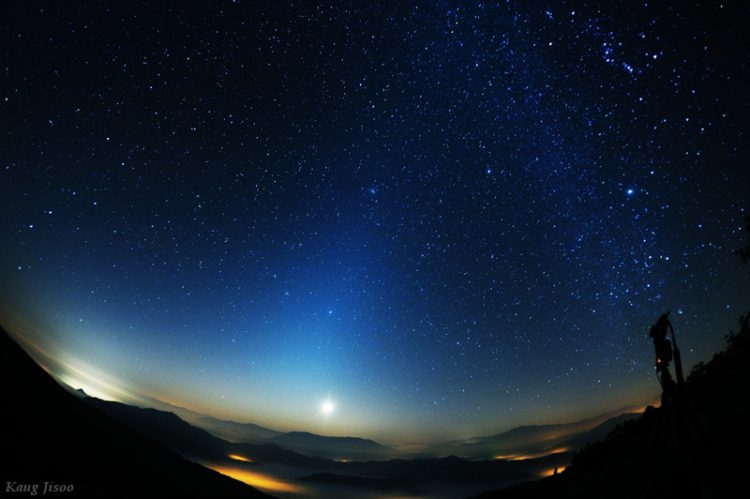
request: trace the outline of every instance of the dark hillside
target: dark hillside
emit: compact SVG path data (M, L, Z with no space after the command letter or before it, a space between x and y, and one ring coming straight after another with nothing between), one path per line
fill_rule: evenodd
M251 487L184 459L176 453L136 432L87 404L61 387L24 352L4 331L0 329L0 375L4 382L4 407L0 414L0 482L14 490L15 485L38 485L37 495L41 496L45 482L74 486L73 494L66 492L64 496L118 498L157 497L270 497Z
M589 445L576 454L570 467L557 476L482 494L480 498L501 498L516 499L553 497L557 498L620 497L624 498L655 497L709 498L730 497L745 487L746 460L743 456L748 448L748 422L750 418L750 408L745 395L750 384L750 314L740 318L740 330L727 335L727 347L706 363L698 364L689 375L683 399L672 407L650 408L639 418L619 425L602 441Z

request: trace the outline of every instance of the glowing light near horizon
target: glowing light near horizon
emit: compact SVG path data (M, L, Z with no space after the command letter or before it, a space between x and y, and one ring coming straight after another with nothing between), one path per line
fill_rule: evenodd
M335 410L336 407L334 402L329 399L328 399L321 404L320 410L323 415L327 417L331 415Z
M554 476L563 472L567 467L568 466L559 466L543 470L537 474L540 478L544 478L552 476Z
M137 400L136 396L122 386L122 383L103 371L66 353L57 349L52 345L44 345L34 340L27 334L20 334L11 336L27 351L33 360L58 382L64 384L73 389L81 389L88 395L104 400L111 400L120 402Z
M282 480L276 477L261 473L250 471L240 468L209 464L207 466L215 471L267 492L284 492L294 494L303 494L306 490L302 487Z
M253 460L242 455L236 454L229 454L226 456L233 460L244 462L252 463L254 461Z
M521 454L496 455L494 459L498 460L521 461L529 459L534 459L556 454L564 453L569 451L570 449L566 447L559 447L535 453Z
M123 402L137 400L136 396L120 386L108 376L101 372L90 367L79 367L75 366L70 362L55 358L55 362L62 368L56 371L52 370L47 370L51 375L59 381L74 389L81 389L89 396L95 397L104 400L109 400Z

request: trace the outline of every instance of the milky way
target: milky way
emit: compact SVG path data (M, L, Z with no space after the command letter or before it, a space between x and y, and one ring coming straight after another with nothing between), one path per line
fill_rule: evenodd
M709 358L748 301L750 274L732 251L742 245L742 217L749 200L747 7L731 4L686 5L507 2L470 5L449 2L405 5L223 2L95 2L74 6L17 4L2 7L0 99L1 267L3 324L68 365L105 374L123 388L236 419L321 432L417 438L489 432L524 423L561 421L628 404L649 403L658 392L648 328L662 311L670 310L687 365ZM323 419L317 410L323 400L336 401L336 412Z

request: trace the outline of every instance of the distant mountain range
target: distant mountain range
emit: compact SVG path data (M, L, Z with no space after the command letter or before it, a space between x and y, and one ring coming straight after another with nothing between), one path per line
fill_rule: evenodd
M282 434L282 432L273 430L251 423L239 423L232 421L227 421L204 415L198 415L194 420L186 419L190 422L198 426L207 430L215 435L230 441L235 442L263 443Z
M202 428L219 437L231 442L256 443L266 443L270 439L284 433L251 423L241 423L233 421L220 419L207 415L173 404L168 403L152 397L142 397L149 407L173 413L193 425Z
M453 455L473 459L521 459L543 455L547 453L573 451L604 436L621 422L635 418L638 414L634 406L600 414L593 417L569 423L526 426L518 427L499 434L458 441L452 441L436 444L426 449L425 453L444 456Z
M328 465L329 461L296 453L282 448L276 444L270 443L264 444L236 443L227 441L217 437L204 430L191 425L173 413L154 409L140 408L117 402L105 401L95 398L89 397L84 399L86 403L143 434L160 442L193 460L211 462L231 462L230 455L245 456L254 462L273 463L297 466L319 466Z
M470 459L521 459L546 455L553 452L571 452L603 437L621 422L637 417L639 409L635 407L626 407L570 423L524 426L515 428L498 434L463 440L441 442L429 445L417 453L409 454L368 439L346 436L324 436L302 431L282 432L251 423L242 423L224 420L198 413L188 409L151 398L147 400L155 408L174 413L184 420L228 442L254 444L275 444L292 451L312 457L348 461L370 461L403 458L436 458L454 456ZM79 395L84 391L78 390Z
M353 437L332 437L303 432L290 432L273 437L271 441L281 446L304 454L338 460L356 460L360 461L389 459L398 454L397 451L371 440Z
M273 430L251 423L241 423L223 420L209 416L200 414L185 408L165 403L156 399L149 399L155 407L159 407L165 412L171 413L196 426L229 443L262 445L267 444L278 445L286 449L312 457L346 461L357 460L364 461L389 459L402 456L397 450L380 444L372 440L354 437L323 436L305 432L289 432L285 433ZM83 390L75 390L77 395L88 397Z
M532 480L569 464L574 450L605 435L621 421L632 419L633 415L625 414L607 419L590 429L606 415L570 424L523 427L468 443L458 442L459 446L489 446L493 441L502 445L506 442L523 443L532 438L554 436L538 444L543 450L550 441L567 446L554 452L542 452L538 455L524 456L516 454L513 458L472 460L457 457L397 459L366 461L345 461L340 457L333 459L305 455L322 453L321 449L339 449L337 456L352 456L344 451L373 453L388 448L370 440L347 437L328 437L302 432L282 433L271 438L272 443L257 444L232 442L220 438L190 424L171 412L136 407L89 397L84 399L89 404L137 431L179 452L190 459L207 465L273 472L291 483L303 484L325 497L333 490L385 491L415 494L435 494L439 490L442 498L480 492L494 486ZM307 453L290 450L290 445L306 448Z
M436 488L472 484L479 491L492 484L513 483L534 478L542 469L564 464L565 456L534 460L525 463L506 461L470 461L454 457L438 459L404 459L362 462L334 460L308 456L286 449L275 443L257 444L229 442L191 425L171 412L140 408L120 403L88 397L85 402L136 431L179 452L189 459L209 466L263 472L271 471L289 482L296 481L310 487L354 487L360 489L402 491L420 493ZM288 443L312 447L318 442L329 448L336 447L375 450L382 448L379 444L364 439L321 436L295 432L283 435ZM322 493L323 498L329 493Z

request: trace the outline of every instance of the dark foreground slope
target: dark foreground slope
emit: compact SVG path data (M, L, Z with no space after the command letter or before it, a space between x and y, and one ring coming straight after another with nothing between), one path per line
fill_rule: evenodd
M727 335L727 348L706 364L699 364L689 376L683 400L673 406L647 410L640 418L619 426L603 441L587 446L574 457L571 466L559 475L483 494L477 497L484 499L581 498L713 498L736 497L739 490L745 490L747 485L747 454L750 430L750 405L747 398L747 391L750 384L750 315L740 319L741 331Z
M63 389L28 356L4 331L0 328L0 378L3 384L3 408L0 412L0 478L3 493L13 494L28 485L38 485L37 495L41 497L45 482L75 486L73 493L64 493L65 497L79 496L116 498L157 497L269 497L251 487L184 459L164 446L146 438L80 400Z

